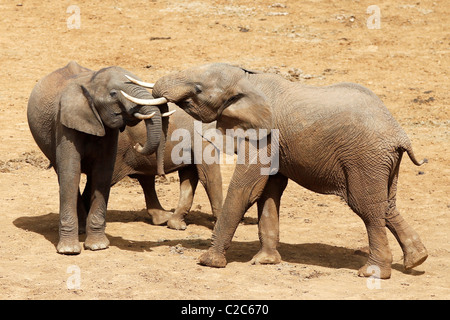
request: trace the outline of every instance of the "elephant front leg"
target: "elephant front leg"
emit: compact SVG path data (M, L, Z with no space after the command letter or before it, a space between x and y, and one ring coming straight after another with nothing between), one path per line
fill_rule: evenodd
M110 242L109 241L105 234L107 205L110 189L110 181L107 174L95 173L93 179L93 191L91 197L91 204L86 223L86 239L84 245L85 249L96 250L100 250L108 248Z
M112 139L110 140L105 140L98 148L98 153L100 154L91 167L90 177L88 177L88 181L91 181L90 187L91 187L91 203L87 219L86 228L86 239L84 245L85 249L96 250L107 249L110 243L105 234L106 222L106 217L107 207L111 185L112 175L114 167L116 144L116 140Z
M211 205L212 214L216 219L220 216L222 212L223 202L222 177L219 163L207 164L202 163L202 164L197 165L198 178L204 187Z
M106 190L106 188L99 188L98 186L92 194L91 205L87 219L86 228L86 239L84 245L85 249L95 250L99 250L106 249L109 245L109 241L105 235L106 221L106 215L108 196L109 190Z
M78 229L77 206L79 195L79 186L81 170L80 167L80 158L76 152L70 152L66 149L62 148L57 150L57 170L59 186L60 200L60 208L59 213L60 217L59 230L59 241L57 245L57 252L63 254L78 254L81 252L81 248L78 237Z
M259 236L261 244L261 249L252 259L252 264L276 264L281 262L281 257L277 249L279 242L279 210L281 197L287 185L288 179L280 174L270 177L264 190L263 193L257 203L258 207L258 224Z
M200 257L199 262L200 264L213 267L225 267L227 263L225 253L230 245L235 232L243 216L248 209L260 196L269 177L265 175L261 175L260 166L256 165L237 164L227 194L223 208L223 213L219 216L214 228L212 238L212 247Z

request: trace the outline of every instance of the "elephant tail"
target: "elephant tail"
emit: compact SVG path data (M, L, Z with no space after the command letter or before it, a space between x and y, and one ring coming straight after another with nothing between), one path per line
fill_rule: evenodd
M406 151L410 159L416 166L420 166L424 164L424 163L428 163L428 159L424 158L423 160L419 161L417 159L414 154L410 140L407 137L405 142L400 145L400 149L403 151Z

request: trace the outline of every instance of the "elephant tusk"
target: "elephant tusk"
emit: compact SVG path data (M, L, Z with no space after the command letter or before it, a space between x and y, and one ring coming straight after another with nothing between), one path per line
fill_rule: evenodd
M133 148L137 151L137 152L142 153L143 149L144 149L140 143L136 143Z
M133 97L121 90L122 95L129 100L139 105L153 105L151 106L159 105L167 103L167 99L163 97L154 99L141 99Z
M143 87L152 89L154 87L154 83L149 83L138 80L131 77L127 75L124 76L133 83Z
M151 119L154 116L156 112L150 113L152 114L145 115L138 112L137 112L132 115L138 119L143 120Z
M176 112L176 110L171 110L173 111L166 112L161 115L163 117L168 117L172 115L172 114Z

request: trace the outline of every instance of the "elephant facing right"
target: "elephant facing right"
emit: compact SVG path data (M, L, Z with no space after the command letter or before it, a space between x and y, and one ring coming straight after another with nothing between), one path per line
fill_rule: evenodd
M379 267L379 278L390 278L392 258L386 233L386 227L394 234L404 252L404 267L409 269L421 264L428 256L427 251L416 232L402 217L396 207L397 181L402 156L405 151L414 164L421 165L414 155L410 140L380 99L366 87L352 83L342 83L321 87L309 86L289 81L277 75L255 72L227 64L215 63L195 67L160 78L154 85L152 96L177 104L193 117L204 122L217 121L217 127L223 130L232 129L256 129L266 133L268 145L278 145L279 164L277 173L269 176L260 173L264 163L237 164L229 186L222 212L218 219L213 231L211 248L200 257L200 264L213 267L225 267L227 263L225 254L242 217L251 205L257 202L259 219L259 234L262 247L253 259L254 263L277 263L282 260L277 250L279 239L279 227L278 216L281 197L289 179L314 192L341 196L355 213L361 217L367 229L370 250L367 263L357 272L361 276L372 277L373 266ZM279 132L277 139L273 132Z

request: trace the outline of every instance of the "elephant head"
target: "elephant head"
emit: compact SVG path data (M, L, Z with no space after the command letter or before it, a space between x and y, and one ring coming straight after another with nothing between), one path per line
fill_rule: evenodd
M61 94L60 103L60 121L65 126L85 133L101 137L105 135L105 127L122 130L127 125L131 126L135 125L141 120L145 120L147 132L147 139L144 147L139 144L135 146L136 151L146 155L156 152L158 163L158 174L164 174L163 167L163 161L165 142L165 136L167 132L168 121L163 120L167 113L167 104L159 99L153 99L152 95L142 86L132 82L130 78L137 78L129 72L119 67L108 67L95 72L85 72L78 75L65 89ZM139 103L139 99L145 99L146 105Z
M184 71L168 75L161 78L155 83L153 90L153 98L163 98L178 105L194 118L207 123L217 120L217 126L221 129L266 129L268 133L273 128L272 113L267 98L264 93L251 83L249 77L253 72L228 64L216 63L191 68Z

